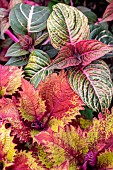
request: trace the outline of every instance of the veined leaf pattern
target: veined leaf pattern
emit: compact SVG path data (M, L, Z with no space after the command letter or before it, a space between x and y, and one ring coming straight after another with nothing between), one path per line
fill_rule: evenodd
M88 39L89 35L89 31L88 20L86 16L80 11L77 8L73 7L60 3L59 3L53 7L53 11L50 15L47 21L47 26L51 40L53 46L57 49L59 49L64 46L68 44L66 43L70 43L72 44L76 42L84 39Z
M21 34L27 34L28 32L32 33L33 32L39 32L45 29L46 27L46 23L47 19L49 16L50 12L48 8L49 7L37 6L32 6L25 4L21 4L23 3L15 5L13 9L11 11L9 17L10 24L13 30L18 33Z
M113 0L107 7L103 15L102 20L101 22L112 21L113 19Z
M53 72L48 70L47 71L47 67L48 67L50 63L50 59L47 53L46 53L41 50L33 50L31 54L27 65L26 66L24 70L25 70L25 77L28 81L29 79L31 83L36 87L37 87L40 81L43 80L44 80L45 77L51 73Z
M22 91L20 93L21 97L19 101L20 102L19 105L19 109L21 113L20 113L23 119L26 120L30 121L31 122L37 121L37 117L38 119L40 115L41 116L45 111L45 105L44 101L42 101L41 97L39 95L38 90L35 90L35 89L29 82L24 79L22 79Z
M12 95L16 90L17 92L18 87L20 87L21 83L21 79L23 71L17 67L13 66L4 66L0 65L0 96L4 96L2 95L7 94Z
M110 77L110 73L109 69L107 65L104 61L100 60L95 60L97 61L93 61L92 63L85 67L80 69L81 70L76 70L76 68L72 69L69 73L69 82L72 88L76 91L87 106L91 108L95 111L99 112L101 110L103 113L105 109L108 108L111 102L112 96L112 82Z
M80 115L79 110L82 110L84 104L78 95L78 94L73 91L70 86L68 82L67 75L68 74L63 71L61 71L58 76L56 73L54 73L52 74L45 79L45 81L40 83L38 87L39 93L41 97L45 102L47 113L51 113L51 117L49 123L49 127L53 127L51 128L57 131L59 124L61 127L61 125L63 126L69 122L71 122L71 119L74 119L76 115Z
M89 64L93 61L97 59L98 59L103 56L109 52L113 50L113 47L111 46L109 46L99 41L95 40L83 40L73 44L75 45L70 44L64 47L62 47L57 56L53 61L48 68L49 69L63 69L70 66L74 66L81 65L85 66Z

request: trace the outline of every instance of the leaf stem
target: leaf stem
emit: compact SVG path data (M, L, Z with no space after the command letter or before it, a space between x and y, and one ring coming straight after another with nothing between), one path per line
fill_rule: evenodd
M19 42L18 38L8 29L5 33L15 42Z
M73 6L73 0L70 0L70 5Z

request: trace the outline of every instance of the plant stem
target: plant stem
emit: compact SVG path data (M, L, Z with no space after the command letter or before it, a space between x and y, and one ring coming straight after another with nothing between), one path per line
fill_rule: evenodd
M5 33L15 42L19 42L18 38L8 29Z
M73 0L70 0L70 5L73 6Z

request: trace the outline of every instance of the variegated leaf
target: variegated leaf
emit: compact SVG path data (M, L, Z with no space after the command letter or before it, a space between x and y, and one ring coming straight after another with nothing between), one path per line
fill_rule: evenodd
M11 11L9 17L10 24L13 30L18 33L21 34L27 34L28 32L32 33L33 32L39 32L45 29L46 27L46 23L47 19L49 16L50 12L48 8L49 7L37 6L32 6L25 4L21 4L23 3L15 5L13 9Z
M75 68L69 71L69 82L72 88L76 91L87 106L91 108L95 111L99 112L101 110L103 113L105 109L108 108L111 102L112 96L112 82L110 76L110 72L108 67L104 61L100 60L95 60L97 61L93 61L92 63L85 67L78 70Z
M113 0L107 7L103 15L102 20L101 22L112 21L113 19Z
M29 79L31 83L36 87L37 87L37 86L42 79L43 81L45 77L51 73L51 71L46 70L47 66L49 66L50 62L50 58L49 57L46 53L41 50L33 50L31 54L27 65L24 70L25 70L25 77L28 81Z
M80 11L77 8L60 3L59 3L53 7L53 11L49 17L47 21L47 26L50 36L52 44L56 49L59 49L64 46L68 43L70 43L72 44L76 42L84 39L88 39L89 35L89 31L88 20L86 16Z

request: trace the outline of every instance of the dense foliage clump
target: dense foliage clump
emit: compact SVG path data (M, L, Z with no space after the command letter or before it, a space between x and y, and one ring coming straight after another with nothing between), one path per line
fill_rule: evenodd
M112 64L113 48L113 31L112 27L113 15L113 1L105 2L106 8L101 17L96 14L83 3L78 1L58 1L56 0L48 1L9 0L11 1L3 0L0 3L0 169L3 170L82 170L96 170L113 169L113 110L112 106L113 82L113 68ZM81 4L85 6L77 6Z

